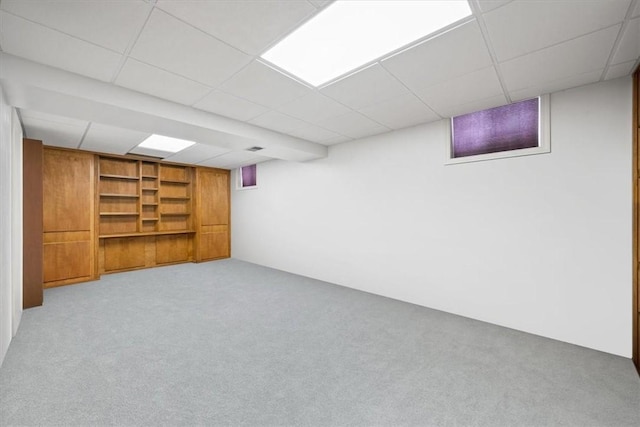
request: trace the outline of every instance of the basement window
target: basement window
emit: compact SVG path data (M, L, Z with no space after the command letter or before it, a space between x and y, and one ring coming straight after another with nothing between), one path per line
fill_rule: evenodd
M237 172L237 189L249 189L257 187L257 164L245 166L239 168Z
M448 153L447 164L451 164L545 153L550 152L548 95L539 97L451 118L451 135Z

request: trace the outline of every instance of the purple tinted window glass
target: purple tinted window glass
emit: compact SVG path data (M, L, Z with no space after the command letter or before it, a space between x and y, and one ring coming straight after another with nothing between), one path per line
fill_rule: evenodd
M539 145L538 138L539 98L528 100L464 115L453 118L453 139L452 144L453 158L535 147Z
M255 164L249 166L245 166L241 168L242 180L242 187L249 187L257 185L257 169Z

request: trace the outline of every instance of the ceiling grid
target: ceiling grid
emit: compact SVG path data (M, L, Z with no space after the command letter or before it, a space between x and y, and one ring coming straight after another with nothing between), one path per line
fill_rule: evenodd
M301 161L325 156L329 145L437 120L559 90L629 75L640 63L640 0L624 0L531 2L524 0L470 0L471 15L315 88L262 60L259 56L331 4L329 0L219 1L115 0L108 2L83 2L56 0L47 3L4 0L0 3L1 53L0 81L10 102L19 109L26 135L69 146L125 154L141 137L157 131L198 142L197 146L174 159L231 168L253 161L264 161L274 158ZM243 152L248 146L265 146L259 155ZM108 143L110 134L127 143ZM80 120L73 124L65 123L65 118ZM79 134L78 122L83 122L83 132Z

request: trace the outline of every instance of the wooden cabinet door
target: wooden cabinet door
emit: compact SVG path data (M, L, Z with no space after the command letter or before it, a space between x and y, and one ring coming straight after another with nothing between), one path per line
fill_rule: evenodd
M95 196L94 155L82 152L45 148L43 155L43 200L44 286L49 287L95 279L95 235L94 231L95 213Z
M226 258L230 256L230 217L229 198L230 194L229 181L229 171L198 167L196 171L196 190L197 194L196 201L197 206L196 231L196 261L202 261L221 258Z

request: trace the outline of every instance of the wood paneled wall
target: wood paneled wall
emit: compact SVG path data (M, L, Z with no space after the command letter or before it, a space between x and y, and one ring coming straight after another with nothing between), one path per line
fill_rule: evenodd
M23 146L23 308L29 308L42 305L43 301L43 145L41 140L23 139Z

